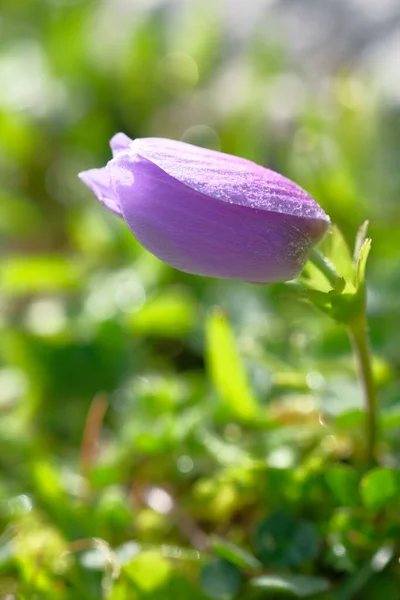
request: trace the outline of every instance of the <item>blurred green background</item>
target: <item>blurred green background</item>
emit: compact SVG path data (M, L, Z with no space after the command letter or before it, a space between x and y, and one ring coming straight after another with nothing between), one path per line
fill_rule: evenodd
M1 0L0 15L0 599L215 600L292 597L338 600L400 600L399 546L400 526L400 388L400 243L400 91L398 79L400 15L395 3L348 2L187 1ZM289 297L284 286L263 287L237 282L210 280L178 273L141 249L122 221L104 209L76 177L79 171L103 165L110 158L109 138L119 130L134 137L169 137L247 157L289 176L313 194L352 244L358 225L369 218L373 247L368 269L369 316L380 402L381 466L365 472L362 401L346 334L325 316Z

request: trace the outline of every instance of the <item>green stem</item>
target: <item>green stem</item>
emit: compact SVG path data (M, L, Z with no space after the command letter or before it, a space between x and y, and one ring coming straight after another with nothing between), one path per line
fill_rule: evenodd
M377 422L377 402L376 393L372 370L371 361L372 356L370 347L366 314L366 298L364 285L359 291L361 294L361 305L357 317L347 324L346 327L351 341L360 379L362 385L366 412L366 442L368 463L371 464L375 462L376 457L377 431L378 427ZM320 251L313 249L309 255L309 260L315 265L331 284L334 289L341 280L333 265Z
M348 333L351 340L360 378L363 388L366 410L366 434L367 458L369 463L374 464L376 457L377 429L377 402L376 393L372 370L370 345L369 340L367 321L364 310L361 315L347 326Z
M320 251L315 248L313 248L310 252L308 257L311 262L319 269L329 282L330 282L334 288L341 279L337 273L333 265Z

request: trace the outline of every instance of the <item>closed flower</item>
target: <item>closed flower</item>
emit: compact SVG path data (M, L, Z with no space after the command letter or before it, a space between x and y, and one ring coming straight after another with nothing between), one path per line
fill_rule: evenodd
M290 280L300 273L307 259L308 252L324 235L330 223L329 218L318 204L301 188L281 175L245 159L167 139L147 138L132 140L120 132L111 139L113 157L104 168L80 172L80 177L109 209L123 218L134 235L144 247L165 262L182 271L200 275L265 283Z

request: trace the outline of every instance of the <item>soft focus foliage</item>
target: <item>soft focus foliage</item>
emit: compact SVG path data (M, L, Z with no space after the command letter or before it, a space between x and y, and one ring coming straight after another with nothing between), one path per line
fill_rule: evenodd
M325 76L315 78L289 55L289 40L266 34L265 22L255 24L251 35L236 40L213 2L160 3L41 0L3 0L0 19L0 229L2 254L0 278L0 596L9 599L113 600L250 599L288 597L340 600L399 600L400 475L399 328L400 256L399 108L395 97L377 97L374 77L344 64L325 64ZM108 140L119 129L130 135L170 137L244 156L284 173L309 191L344 232L350 245L361 222L369 218L373 243L367 279L375 374L380 396L381 465L365 470L361 396L346 335L330 318L293 298L286 286L269 287L199 278L175 272L141 249L120 219L104 210L75 176L81 170L103 165L108 158Z

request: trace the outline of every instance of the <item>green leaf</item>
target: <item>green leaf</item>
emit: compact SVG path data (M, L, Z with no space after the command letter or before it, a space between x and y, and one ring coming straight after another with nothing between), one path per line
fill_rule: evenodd
M375 600L378 598L383 598L386 600L400 600L400 587L399 580L394 573L387 572L379 573L373 577L363 591L363 600Z
M299 598L305 598L328 591L330 587L329 581L321 577L317 577L302 575L265 575L251 580L251 584L255 587L259 587L272 593L282 593Z
M245 569L259 569L261 565L257 558L250 553L238 546L230 542L219 539L213 539L213 545L214 551L221 557L229 561L239 567Z
M329 468L329 469L325 475L325 478L329 488L339 503L345 506L352 506L358 503L359 498L358 485L358 475L354 468L343 464L336 464Z
M329 232L325 236L319 246L319 248L324 255L333 264L338 275L348 280L353 283L355 283L354 274L353 259L351 255L349 247L341 231L336 225L332 225Z
M341 294L342 292L353 293L355 289L355 274L353 262L348 246L340 230L334 224L317 249L313 249L310 254L310 258L303 273L302 280L306 287L311 290L325 293L332 292L336 294ZM328 266L338 277L337 282L333 285L329 277L325 274L324 269Z
M149 550L141 553L128 563L124 565L123 570L130 579L143 593L149 593L164 587L170 576L172 566L160 553L154 550Z
M387 430L400 427L400 406L392 406L383 410L382 409L379 420L382 427Z
M202 589L208 596L217 600L228 600L236 594L239 588L241 579L239 571L236 566L221 558L215 558L204 566L202 570L200 579Z
M356 264L356 277L357 289L363 288L365 285L365 280L366 266L368 258L371 248L372 240L368 237L364 242L360 250Z
M400 502L400 473L393 469L382 467L378 467L368 472L363 478L361 482L360 491L363 502L366 507L372 509L384 509L389 504L395 501Z
M332 307L332 300L330 294L327 292L322 292L316 289L307 289L306 287L292 286L291 284L291 290L298 294L302 298L306 299L317 308L323 312L331 315Z
M354 256L354 263L356 286L356 292L355 303L360 306L361 310L363 310L366 301L365 296L365 280L367 260L371 249L371 239L366 237L368 221L365 221L363 225L359 229L356 238Z
M363 312L365 305L365 277L366 265L371 245L371 239L365 239L366 229L365 223L358 232L356 243L356 253L353 260L342 234L334 225L331 232L325 237L318 250L314 250L301 278L300 285L291 288L294 292L306 299L318 309L328 314L338 322L347 324L353 321ZM339 277L334 285L329 281L330 277L324 273L330 264Z
M369 220L366 220L359 228L357 233L356 235L353 260L356 265L356 263L360 254L361 249L367 238L367 232L369 224Z
M260 523L256 531L255 540L258 555L264 564L280 567L283 566L293 567L302 564L315 558L319 549L319 539L315 528L313 524L307 521L294 519L293 517L282 512L276 512Z
M392 546L387 545L382 545L375 553L362 564L359 564L357 569L352 576L345 580L338 588L335 595L336 600L353 600L360 591L366 589L371 579L378 573L384 571L384 570L392 559L394 554ZM364 593L362 596L364 600Z
M246 450L236 443L228 443L212 432L208 431L205 427L198 427L198 433L199 437L207 450L219 464L227 466L236 466L252 464L250 456Z
M365 420L366 416L364 411L358 408L352 408L335 416L334 422L336 427L340 429L351 430L359 429L359 430L363 428L365 424Z
M260 410L251 390L247 376L237 350L233 334L225 315L218 308L210 314L206 327L206 354L209 373L220 398L224 414L227 418L243 420L252 420L260 417Z
M65 492L62 486L60 474L54 465L39 459L32 462L31 469L32 478L37 488L38 494L45 500L58 505L65 500Z
M191 330L196 322L196 307L192 298L182 291L178 290L170 290L157 297L149 300L146 303L139 311L127 316L127 321L136 333L144 335L156 336L170 338L182 338Z
M0 192L0 232L1 236L31 235L36 233L40 228L45 226L37 205L27 198L10 195L2 190Z
M322 293L326 294L332 289L332 285L330 283L319 269L318 269L311 261L307 262L300 279L311 291L315 291L317 293ZM288 285L294 285L291 281Z
M175 569L171 575L166 588L165 594L161 595L160 593L154 595L152 600L206 600L207 596L202 592L198 584L194 581L192 582L189 578L182 575L178 569ZM130 600L132 596L127 596L122 600Z
M58 255L38 255L36 256L15 256L9 257L7 261L3 261L0 265L0 288L4 294L15 295L35 294L51 292L61 290L74 290L82 283L83 271L78 262Z

